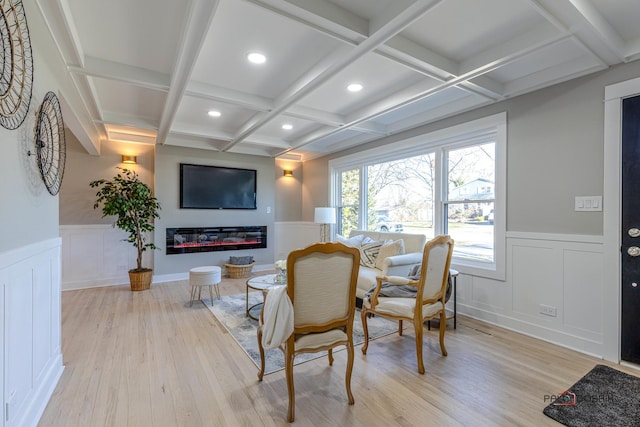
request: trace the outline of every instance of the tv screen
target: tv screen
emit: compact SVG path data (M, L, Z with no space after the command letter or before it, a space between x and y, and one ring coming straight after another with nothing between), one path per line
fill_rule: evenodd
M256 209L256 170L212 166L185 164L180 164L180 208L197 209Z

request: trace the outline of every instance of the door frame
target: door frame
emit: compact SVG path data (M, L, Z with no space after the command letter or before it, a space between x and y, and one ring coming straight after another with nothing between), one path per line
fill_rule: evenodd
M602 305L603 347L603 359L620 364L621 344L621 236L621 158L622 114L622 99L636 95L640 95L640 77L630 80L606 86L604 102L604 172L603 195L603 286Z

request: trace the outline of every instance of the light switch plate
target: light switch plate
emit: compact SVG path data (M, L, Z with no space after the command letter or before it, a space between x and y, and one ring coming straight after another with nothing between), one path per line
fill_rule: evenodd
M575 211L588 212L602 211L602 196L575 196Z

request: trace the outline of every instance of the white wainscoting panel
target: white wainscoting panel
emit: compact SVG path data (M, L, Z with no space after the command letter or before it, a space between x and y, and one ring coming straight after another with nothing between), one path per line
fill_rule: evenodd
M603 244L601 236L586 236L534 233L512 232L507 234L507 273L505 282L461 274L458 280L458 311L463 314L601 358L604 352L602 291L603 293ZM555 310L555 316L541 313L541 305Z
M63 371L61 348L61 276L60 263L61 239L57 238L38 243L0 254L0 283L1 291L0 302L3 309L0 321L2 328L2 372L0 376L2 383L3 421L0 425L7 426L36 426Z
M136 250L130 243L123 241L127 236L124 232L109 225L98 224L94 225L73 225L59 226L62 240L62 290L68 290L125 284L129 283L127 271L135 267ZM301 248L318 241L320 234L320 225L309 222L275 222L274 227L275 260L285 258L291 250ZM154 277L154 282L184 280L188 278L188 273L181 271ZM258 271L273 269L273 264L267 265L256 265L253 270ZM151 250L144 253L144 265L151 265Z
M100 224L96 225L72 225L60 226L60 233L62 240L62 290L68 290L124 284L129 284L128 270L136 267L137 250L131 244L125 241L127 234L121 230L108 225ZM143 255L143 265L152 268L152 251L148 250Z

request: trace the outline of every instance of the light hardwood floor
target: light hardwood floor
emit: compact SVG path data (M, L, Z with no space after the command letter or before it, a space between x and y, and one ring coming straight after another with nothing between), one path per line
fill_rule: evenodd
M131 292L127 285L65 292L62 296L62 343L65 371L41 419L40 426L269 426L286 425L287 395L284 371L267 375L262 383L257 382L257 368L225 329L201 302L189 307L188 281L152 284L149 291ZM413 331L410 325L402 337L394 334L371 342L366 357L357 345L352 385L356 405L348 406L344 383L345 351L336 352L334 365L330 367L325 357L295 366L296 426L530 426L559 425L542 414L545 396L563 391L599 363L608 364L601 360L459 315L457 329L448 328L445 341L449 356L441 356L436 329L425 333L425 375L417 373ZM244 279L225 279L221 285L221 294L244 293ZM638 375L634 369L616 366L620 370Z

